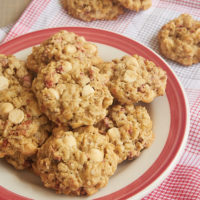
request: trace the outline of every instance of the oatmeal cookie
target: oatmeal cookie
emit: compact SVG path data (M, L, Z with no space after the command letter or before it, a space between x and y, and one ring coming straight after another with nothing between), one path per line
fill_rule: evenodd
M36 99L33 95L33 93L19 86L15 86L5 90L0 91L0 158L5 157L8 162L18 169L23 169L28 167L30 159L37 151L38 147L40 147L48 137L48 133L50 126L48 120L39 110Z
M60 129L59 131L53 131L53 134L39 150L37 154L37 160L33 167L36 173L40 176L43 183L45 187L54 189L59 193L69 194L76 195L90 195L96 192L107 184L110 176L113 175L117 167L118 159L116 155L113 150L114 148L112 144L108 142L108 137L103 135L99 134L98 129L91 126L86 127L82 127L75 130L73 132Z
M70 125L73 129L85 125L92 125L96 123L105 117L107 113L107 108L113 103L113 98L110 93L107 87L104 83L104 79L97 68L92 66L85 68L74 68L72 63L65 61L59 61L57 62L53 61L46 66L47 67L42 68L33 82L32 87L35 94L38 100L39 105L42 111L47 115L49 119L53 121L59 125Z
M200 62L200 21L197 21L193 19L190 15L186 14L182 14L177 18L173 20L170 21L170 22L163 26L158 35L159 46L160 48L160 52L166 57L183 65L188 66Z
M78 62L79 67L82 63L86 63L97 64L103 61L101 59L98 55L98 51L96 45L95 45L90 42L86 41L84 37L76 35L76 34L71 32L65 31L64 30L55 34L47 40L38 46L33 47L32 53L28 56L26 64L27 68L31 70L31 71L38 72L39 68L46 66L49 62L53 61L66 60L72 63L74 59L77 63Z
M155 97L159 96L164 95L165 92L167 76L165 71L158 67L152 62L138 55L130 56L126 55L121 59L117 59L113 60L115 65L113 75L110 80L109 88L112 94L117 100L123 104L131 104L140 101L147 103L150 103Z
M141 10L145 10L151 7L152 3L152 0L119 0L117 1L126 8L132 10L137 11L137 12Z
M117 18L120 15L124 13L124 10L122 6L115 0L87 0L83 1L77 0L63 0L63 5L66 10L67 10L68 14L75 18L85 21L104 20L113 20Z
M0 55L0 158L5 157L8 162L18 169L23 169L29 166L31 158L37 151L38 147L44 142L48 135L48 131L50 126L48 121L46 117L40 112L38 107L37 102L33 94L30 90L31 84L31 76L24 67L24 63L18 60L12 56L8 56Z
M154 139L154 135L152 131L152 122L148 113L145 107L141 106L127 105L123 106L118 104L111 107L109 110L108 116L106 117L96 125L101 133L101 134L109 136L109 140L115 147L115 152L119 158L119 163L127 159L131 160L132 159L138 157L143 149L148 148L152 143Z

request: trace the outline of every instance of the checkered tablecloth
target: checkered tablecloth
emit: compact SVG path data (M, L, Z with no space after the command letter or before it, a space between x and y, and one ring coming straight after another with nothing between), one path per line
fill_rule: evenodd
M37 30L53 27L74 26L78 26L98 28L112 31L139 41L152 49L159 54L158 47L157 34L160 28L167 22L183 13L187 13L193 16L195 19L200 20L200 0L153 0L153 4L150 9L138 13L132 12L127 10L125 14L121 16L115 21L104 21L84 22L71 18L63 9L60 4L60 0L33 0L18 21L11 27L5 27L0 29L0 41L5 42L23 34ZM142 199L147 200L151 199L154 200L195 200L200 199L200 64L197 64L190 67L184 67L168 60L166 60L173 69L181 82L186 92L189 101L191 116L190 132L186 147L182 156L178 163L170 175L153 191Z

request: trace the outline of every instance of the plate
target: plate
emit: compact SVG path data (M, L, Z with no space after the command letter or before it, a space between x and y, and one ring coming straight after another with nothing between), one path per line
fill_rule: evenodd
M161 57L151 50L138 42L123 36L103 30L79 27L62 27L43 30L30 33L19 37L1 45L0 48L0 53L9 54L14 54L21 59L25 59L31 51L31 47L38 44L60 30L66 30L71 31L83 36L88 40L97 44L100 56L107 61L120 57L126 54L138 54L152 61L166 71L168 76L166 95L155 99L152 103L147 105L150 114L153 121L153 130L155 134L155 141L151 147L143 151L140 157L133 161L126 161L119 165L117 171L111 178L107 186L103 188L94 195L87 197L80 197L80 199L103 199L107 200L114 199L126 199L130 197L133 199L139 199L148 193L161 183L167 176L173 168L180 157L185 145L187 139L189 126L189 114L188 103L182 87L173 71ZM77 197L58 195L53 191L42 186L40 179L28 171L18 171L8 165L2 158L0 161L0 199L4 200L11 199L19 200L26 199L37 199L41 200L46 199L52 200L73 199L77 199Z

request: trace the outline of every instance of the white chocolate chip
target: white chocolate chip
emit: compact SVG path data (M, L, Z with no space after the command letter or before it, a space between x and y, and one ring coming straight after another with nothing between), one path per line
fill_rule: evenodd
M124 75L124 81L130 83L135 81L137 76L137 75L134 71L130 70L127 70Z
M66 145L70 147L76 146L77 144L76 143L76 139L71 135L67 136L64 138L64 141L65 145Z
M64 72L69 72L72 68L72 64L69 62L68 61L64 62L64 64L62 66Z
M104 156L103 152L99 150L94 148L95 149L91 149L89 153L89 158L94 161L97 162L102 162L104 157Z
M67 34L68 35L64 36L64 40L65 40L69 42L73 42L71 41L75 40L75 34L71 32L66 32Z
M77 38L77 41L82 42L86 42L85 38L82 36L81 36Z
M70 45L70 44L66 46L66 49L67 53L73 54L74 53L77 51L76 47L74 45Z
M84 86L82 92L82 96L86 96L91 94L94 93L94 89L89 85L85 85L87 86Z
M8 88L9 84L9 80L5 77L4 76L0 76L0 91Z
M32 143L28 143L26 144L25 145L23 151L23 155L30 156L36 153L37 149L37 147Z
M60 97L58 91L52 88L49 88L48 90L51 96L52 96L58 100Z
M134 67L138 68L139 66L137 59L133 57L129 57L126 61L127 68L129 69L133 69Z
M24 112L21 110L19 109L16 109L12 110L10 113L9 111L9 116L8 117L9 121L10 121L15 124L18 124L22 122L24 118Z
M120 138L120 133L118 128L114 127L112 129L111 127L108 131L108 134L111 140L112 140L115 139L113 140Z
M0 106L0 115L3 115L1 116L6 115L15 108L14 107L11 103L1 103Z
M97 49L97 47L95 45L91 44L87 44L86 47L87 51L91 54L92 54L96 53Z

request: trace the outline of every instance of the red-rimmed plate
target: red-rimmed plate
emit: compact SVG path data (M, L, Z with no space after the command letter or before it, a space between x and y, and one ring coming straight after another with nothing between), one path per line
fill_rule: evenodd
M126 54L138 54L152 61L162 68L167 72L168 78L166 92L165 96L156 98L152 103L147 106L153 121L153 128L155 135L155 140L153 144L150 148L143 151L140 157L133 161L128 161L120 164L116 173L111 178L107 186L92 196L83 199L125 199L129 197L136 199L140 198L152 190L168 175L175 165L183 150L188 135L189 125L189 113L188 104L182 86L173 72L164 60L151 50L143 45L126 37L110 32L103 30L87 28L73 27L62 27L43 30L24 35L10 41L0 46L0 53L7 54L14 54L21 59L25 59L31 51L31 47L38 44L60 30L66 30L71 31L83 36L88 40L96 43L99 48L99 55L105 60L111 60L114 58L119 58ZM38 177L27 171L17 171L2 160L0 162L0 199L4 200L11 199L19 200L24 199L47 199L51 200L58 199L78 199L75 197L71 197L55 194L55 192L43 187Z

